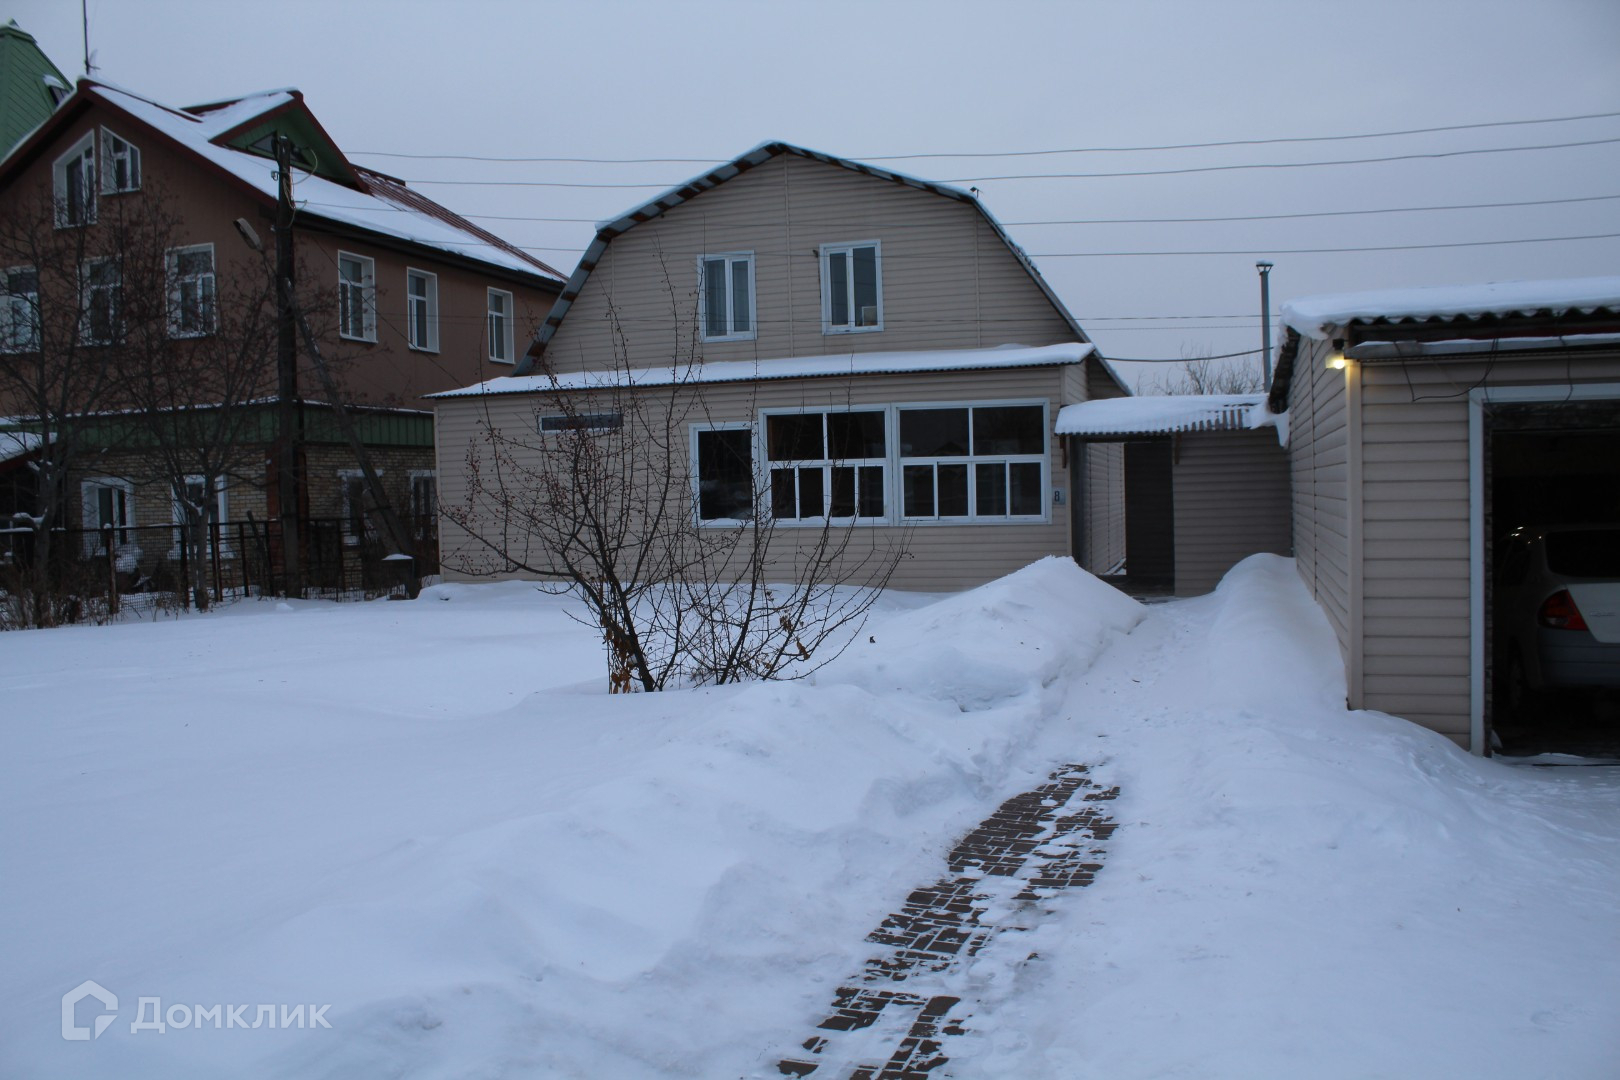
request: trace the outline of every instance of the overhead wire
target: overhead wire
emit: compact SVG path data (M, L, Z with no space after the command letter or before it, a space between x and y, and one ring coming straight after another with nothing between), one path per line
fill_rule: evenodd
M891 155L862 155L860 161L1029 157L1087 153L1148 152L1256 145L1271 145L1360 140L1446 132L1581 121L1620 116L1620 112L1599 112L1555 117L1482 122L1340 135L1254 138L1184 143L1044 149L1017 151L937 152ZM723 157L693 158L600 158L544 156L507 156L440 154L355 150L350 155L425 160L451 160L502 163L608 164L713 164L731 159Z

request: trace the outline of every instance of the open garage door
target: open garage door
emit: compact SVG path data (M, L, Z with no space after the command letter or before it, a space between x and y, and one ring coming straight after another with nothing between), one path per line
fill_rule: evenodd
M1483 526L1486 540L1482 642L1486 650L1485 718L1493 745L1504 754L1567 754L1620 760L1620 399L1491 402L1483 408Z

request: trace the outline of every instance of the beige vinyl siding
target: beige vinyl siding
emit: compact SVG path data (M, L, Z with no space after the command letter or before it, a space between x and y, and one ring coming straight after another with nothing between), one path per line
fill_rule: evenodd
M628 231L612 240L547 347L546 360L557 372L627 363L634 367L658 364L695 353L710 361L751 360L836 353L982 347L1007 343L1046 345L1075 339L1073 331L973 205L791 154L783 154ZM882 331L823 334L820 246L876 240L880 244ZM756 334L753 340L703 343L697 334L698 260L702 254L754 252Z
M1244 558L1259 551L1287 555L1290 547L1289 460L1271 428L1252 431L1189 432L1176 435L1172 471L1175 524L1175 593L1182 597L1211 591L1229 569Z
M938 402L965 403L1008 400L1047 402L1050 422L1055 421L1062 368L1044 368L844 379L801 379L712 385L704 389L701 412L711 422L756 422L761 410ZM1047 501L1048 523L888 526L857 526L857 547L867 539L880 544L904 543L908 554L895 574L891 587L918 590L959 590L1004 575L1044 556L1069 554L1069 518L1065 507L1052 507L1052 489L1068 490L1057 438L1049 434ZM441 501L449 507L465 504L468 486L467 453L482 446L486 407L490 424L526 436L534 431L537 412L552 412L538 396L515 394L443 399L436 404ZM467 580L466 564L479 553L479 544L447 521L441 529L441 559L451 580ZM779 525L772 552L786 552L815 542L819 529ZM668 401L669 390L649 390L640 392ZM784 576L792 570L793 563L785 559L779 569ZM890 476L891 497L898 486ZM756 437L756 461L761 451Z
M1289 394L1288 421L1293 550L1299 575L1329 618L1348 668L1351 654L1349 496L1346 375L1324 367L1331 346L1325 342L1302 341Z
M1075 440L1072 452L1079 455L1083 472L1081 487L1085 541L1082 553L1082 567L1093 574L1104 575L1116 570L1126 557L1124 441L1085 441Z
M1487 362L1467 356L1362 361L1363 633L1362 705L1406 717L1465 743L1469 733L1469 531L1468 390L1474 387L1620 380L1620 356L1584 354L1502 353Z

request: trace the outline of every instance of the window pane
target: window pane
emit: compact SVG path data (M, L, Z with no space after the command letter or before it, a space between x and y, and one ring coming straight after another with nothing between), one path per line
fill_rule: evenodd
M827 414L828 455L834 459L879 458L885 456L884 413L876 411Z
M817 517L825 514L824 486L824 470L820 467L798 468L799 496L799 513L801 517Z
M858 469L859 493L859 514L863 517L881 517L884 513L884 493L883 470L882 466L863 466Z
M752 512L752 487L751 432L745 429L700 431L698 435L699 503L700 519L707 520L748 518Z
M732 320L732 330L737 333L748 333L751 329L751 305L749 283L749 262L745 260L736 260L731 267L731 283L733 315Z
M875 326L878 322L876 251L874 247L860 247L853 250L855 321L856 326Z
M795 476L796 470L789 468L780 468L771 470L772 515L780 519L789 519L798 517Z
M1006 465L1001 463L975 465L975 512L977 516L1005 516L1007 512Z
M917 457L966 456L969 448L968 431L968 409L917 409L900 412L901 452L903 456Z
M408 276L408 289L411 297L425 300L427 293L427 283L425 277L413 274Z
M829 315L829 326L850 326L847 256L842 252L832 252L827 257L828 286L830 302Z
M825 458L822 427L823 413L775 415L767 417L767 436L768 458L773 461L806 460L820 460Z
M726 281L724 260L705 260L703 277L705 314L704 336L709 337L723 337L726 333Z
M1045 450L1042 410L1040 406L1012 406L1008 407L978 407L973 410L973 451L975 455L1039 454Z
M1039 463L1011 463L1009 467L1010 481L1011 513L1015 515L1037 516L1043 512L1044 504L1043 490L1041 484L1041 467Z
M903 512L905 517L934 517L934 465L909 465L904 467L902 472L903 488Z
M942 464L937 467L938 513L939 517L964 517L968 515L968 474L966 465L952 464Z
M854 515L855 503L855 470L851 467L832 467L831 474L830 497L828 513L833 517L850 517Z

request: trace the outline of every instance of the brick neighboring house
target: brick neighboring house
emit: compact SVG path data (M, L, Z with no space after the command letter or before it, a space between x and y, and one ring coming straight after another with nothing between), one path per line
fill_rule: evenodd
M118 223L161 211L171 221L164 236L169 336L176 361L203 347L229 321L231 297L267 286L270 263L245 237L273 253L277 184L273 145L283 135L294 144L295 280L346 402L362 408L357 417L393 506L430 518L436 507L432 418L420 397L510 371L564 283L551 267L392 178L349 161L293 88L177 109L102 82L83 79L45 121L0 162L0 215L13 224L50 207L43 234L67 254L54 266L32 264L16 242L0 258L0 375L53 347L45 299L53 279L81 308L71 350L115 349L138 286L122 255L110 260ZM173 526L177 480L153 475L117 413L127 404L108 392L84 411L108 416L92 426L95 446L79 447L66 470L63 527ZM303 430L301 516L366 529L356 508L356 461L337 434L314 369L300 346L298 380ZM263 444L252 468L236 470L219 496L225 520L268 519L279 514L273 457L275 372L272 362L259 392L245 436ZM49 437L0 443L0 513L29 510L29 475L53 449ZM16 432L39 428L17 381L0 378L0 414ZM127 560L146 571L154 544L131 542Z

